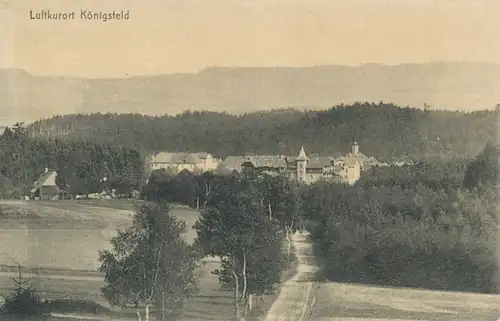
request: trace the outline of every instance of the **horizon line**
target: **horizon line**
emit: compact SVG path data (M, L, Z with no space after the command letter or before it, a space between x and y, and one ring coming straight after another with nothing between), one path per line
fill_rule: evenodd
M124 76L94 77L72 75L40 74L34 73L23 68L11 67L0 68L0 71L16 71L23 72L31 76L44 78L43 77L75 78L91 80L103 80L128 79L146 77L168 76L181 75L198 75L204 72L216 69L302 69L325 68L339 67L350 68L360 68L368 66L396 67L414 65L457 65L464 64L487 65L491 65L500 66L500 63L481 61L430 61L428 62L404 62L391 64L374 62L367 62L359 64L323 64L302 66L282 65L252 66L240 66L218 65L207 66L196 71L189 72L151 73L128 75L126 72Z

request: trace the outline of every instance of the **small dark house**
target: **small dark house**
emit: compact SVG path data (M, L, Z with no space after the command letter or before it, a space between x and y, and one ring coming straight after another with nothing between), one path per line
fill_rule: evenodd
M31 199L50 200L54 200L59 198L60 191L58 186L56 183L57 172L53 170L50 170L46 167L44 172L34 184L33 188L31 191Z

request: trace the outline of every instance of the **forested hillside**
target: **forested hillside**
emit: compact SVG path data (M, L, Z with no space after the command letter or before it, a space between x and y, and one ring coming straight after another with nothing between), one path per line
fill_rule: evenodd
M89 141L65 141L58 139L34 139L28 136L25 129L19 125L7 129L0 138L0 198L20 197L28 194L34 183L47 167L58 172L57 184L68 189L74 194L100 192L104 189L115 188L121 193L129 193L131 189L138 188L141 183L143 172L143 164L141 155L137 150L124 147L96 143Z
M477 155L487 142L496 140L496 132L498 111L481 111L470 113L443 111L426 111L414 108L402 107L381 102L377 104L371 103L358 103L347 106L342 105L323 111L300 111L287 109L250 113L239 116L213 112L187 112L174 116L148 116L136 114L101 114L60 116L36 122L28 127L28 133L35 136L55 136L67 139L91 139L98 143L133 147L144 152L164 150L177 151L207 151L221 157L246 153L277 154L296 154L303 143L309 153L329 154L339 152L346 152L354 139L360 144L362 153L383 160L391 160L402 158L418 160L428 159L470 158Z

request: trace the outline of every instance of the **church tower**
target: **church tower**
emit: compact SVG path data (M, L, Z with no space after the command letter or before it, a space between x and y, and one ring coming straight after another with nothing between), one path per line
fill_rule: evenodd
M303 145L296 160L297 162L297 181L303 183L306 181L306 171L308 159L305 152Z

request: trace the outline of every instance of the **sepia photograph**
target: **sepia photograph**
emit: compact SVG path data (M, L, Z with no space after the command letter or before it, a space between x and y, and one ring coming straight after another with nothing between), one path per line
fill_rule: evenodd
M0 321L500 321L500 193L500 0L0 0Z

